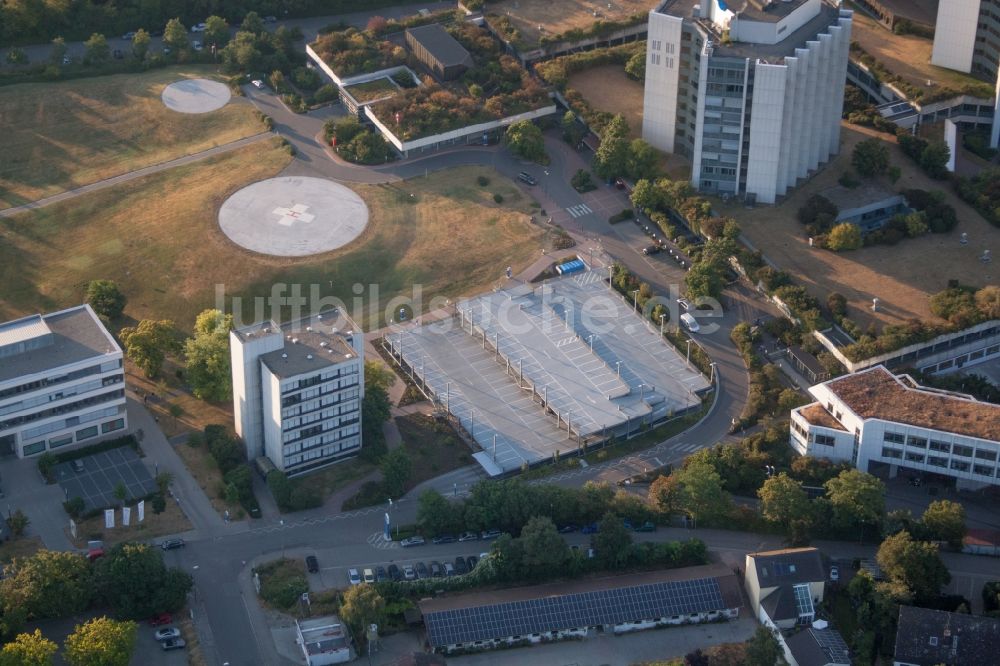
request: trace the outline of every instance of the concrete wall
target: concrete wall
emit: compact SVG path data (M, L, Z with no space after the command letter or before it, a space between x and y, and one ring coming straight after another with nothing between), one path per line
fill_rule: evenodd
M230 332L230 348L233 390L234 424L237 435L243 440L247 457L250 461L264 453L264 436L262 415L260 355L279 349L283 346L283 338L280 330L276 329L270 334L258 334L244 342L234 332Z
M279 470L285 471L286 467L283 449L282 426L282 416L280 379L276 376L266 367L261 367L262 416L263 442L263 452Z
M681 38L683 22L682 18L667 15L652 11L649 16L644 94L644 108L642 133L643 139L659 150L674 153L679 78Z
M971 69L977 29L979 20L980 0L940 0L939 4L931 62L935 65L968 73Z

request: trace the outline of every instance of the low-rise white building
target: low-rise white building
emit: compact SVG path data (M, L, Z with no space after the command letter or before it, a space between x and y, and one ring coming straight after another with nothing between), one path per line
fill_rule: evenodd
M325 616L296 621L297 641L303 652L307 666L327 666L333 664L346 663L352 659L350 644L344 626L336 616Z
M970 396L920 386L907 375L895 376L881 365L819 384L809 389L816 402L791 410L790 443L799 454L850 462L859 469L872 472L887 465L890 478L896 476L901 468L956 478L958 488L979 488L988 485L1000 485L1000 471L997 466L1000 449L1000 405L977 401Z
M121 434L127 427L126 404L122 350L88 304L49 314L37 314L0 324L0 454L12 453L24 457L83 443L92 443L110 434Z
M249 461L265 455L278 469L290 475L311 471L356 455L361 449L361 403L364 393L364 342L362 330L342 311L332 310L279 326L271 321L234 330L230 333L235 425L237 433L244 441Z

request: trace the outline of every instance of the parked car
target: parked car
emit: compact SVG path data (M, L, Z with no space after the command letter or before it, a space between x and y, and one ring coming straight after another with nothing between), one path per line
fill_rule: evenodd
M456 573L455 569L452 563L448 562L444 562L444 573L446 577L453 577Z
M567 524L559 527L558 532L563 534L570 533L577 531L580 528L574 524Z
M482 532L480 537L484 540L490 540L498 538L502 535L501 531L497 529L490 529Z
M133 40L137 32L131 31L124 33L121 38L122 39L128 41L129 41Z
M433 544L438 545L452 543L456 542L456 537L452 535L440 535L432 539Z
M470 572L475 568L478 563L480 558L474 555L471 555L466 558L467 565Z
M376 578L373 569L369 568L365 568L363 571L363 581L370 584L376 582Z
M153 627L169 625L172 624L173 619L171 614L167 613L160 613L155 615L150 618L149 623Z
M277 22L277 17L272 15L269 15L262 18L265 23L273 23Z
M196 33L204 32L206 29L206 24L203 22L195 25L191 28L191 32Z
M177 538L173 539L169 539L164 541L160 544L161 549L165 550L171 550L185 547L185 543L183 539Z
M256 79L251 82L255 87L262 90L264 85L262 80L261 80Z
M179 638L181 635L179 628L172 627L167 627L156 630L154 635L156 641L162 641L174 638Z
M319 569L318 559L313 555L308 555L305 559L306 566L309 573L318 573Z
M830 569L830 580L833 582L839 582L839 568L836 566L832 566Z
M635 527L634 530L637 532L655 532L657 528L656 524L650 521L647 521L642 524Z
M680 320L690 332L695 333L699 332L700 327L695 318L689 313L686 312L680 315Z
M691 309L691 305L689 301L683 298L676 299L678 304L683 310L687 311Z
M118 60L124 59L124 54L122 50L120 49L114 49L112 54L114 59L120 59Z
M408 581L415 580L417 577L417 573L412 565L405 565L402 570L404 579Z
M382 582L388 580L388 575L386 569L382 566L378 566L375 571L376 575L376 582Z
M183 639L179 638L175 638L160 642L164 651L168 651L178 649L182 649L186 647L186 643Z
M424 579L430 576L429 570L426 564L422 561L416 563L415 567L418 579Z
M584 526L581 530L583 534L594 534L598 531L596 523L591 523Z
M403 539L399 544L404 548L424 545L426 543L425 539L421 536L418 535Z
M617 178L614 183L615 187L620 190L624 190L626 186L624 180L621 178Z
M441 577L443 574L443 570L439 562L433 560L430 564L430 572L432 577Z
M387 572L390 579L397 582L402 579L402 575L398 566L394 564L390 564L388 567Z
M460 575L468 573L468 567L465 558L462 556L457 556L454 561L454 566L457 574Z
M633 529L633 525L630 520L626 519L624 520L623 521L623 525L626 529L631 530Z
M73 470L77 473L82 473L85 469L82 459L74 459L72 463ZM69 64L68 59L64 57L63 64Z
M359 585L362 581L359 573L357 569L351 568L348 572L348 577L350 585Z
M192 48L196 51L201 51L203 50L203 46L202 42L196 40L191 42Z
M526 172L523 171L518 174L517 179L531 186L537 185L537 180L532 176Z
M63 56L62 60L62 64L65 65L70 65L72 61L71 60L69 56ZM76 469L76 465L74 465L75 470ZM81 470L76 470L79 471Z
M463 533L459 536L459 542L464 542L478 540L480 538L478 533L472 531L468 531Z
M652 255L658 254L662 251L662 247L657 244L653 244L643 248L642 253L647 256Z

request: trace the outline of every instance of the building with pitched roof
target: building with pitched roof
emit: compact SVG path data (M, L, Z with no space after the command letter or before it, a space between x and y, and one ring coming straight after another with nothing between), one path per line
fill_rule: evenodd
M787 629L800 625L810 625L815 617L815 608L824 598L826 576L821 556L817 548L791 548L747 554L745 562L745 587L749 597L751 610L760 622L775 629Z
M900 606L895 644L894 666L965 666L993 664L997 663L997 647L1000 643L1000 619L908 606Z
M688 568L649 572L428 599L419 602L426 629L426 642L435 653L475 652L499 647L523 645L572 638L584 638L596 630L617 634L658 627L738 617L743 602L736 576L726 566L715 564Z
M0 455L13 453L22 458L84 443L89 444L109 435L120 435L127 426L125 388L122 350L89 305L85 304L50 314L37 314L0 324Z
M921 386L907 375L895 376L882 365L813 386L808 390L817 401L791 411L790 443L799 454L850 462L863 471L887 470L890 477L896 476L901 469L955 478L958 487L975 489L1000 483L1000 405L978 401L968 395Z
M812 626L787 637L782 637L783 647L787 661L792 666L852 666L849 649L841 634L831 627L823 620L816 620Z

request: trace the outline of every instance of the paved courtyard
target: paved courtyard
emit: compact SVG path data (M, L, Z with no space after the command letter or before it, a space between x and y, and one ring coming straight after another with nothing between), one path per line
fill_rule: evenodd
M581 441L594 441L612 434L623 435L700 405L700 394L710 389L707 379L691 366L603 282L601 272L589 271L574 276L552 279L539 286L519 285L459 303L453 318L388 336L391 344L449 412L455 416L485 450L474 456L491 475L577 449Z
M83 465L83 471L78 472L73 469L74 461L60 463L54 467L53 473L63 491L66 498L80 497L84 499L86 511L113 506L120 502L114 495L114 490L119 483L123 483L127 489L127 499L143 497L155 491L157 487L155 481L135 451L126 445L112 450L95 454L78 459Z

